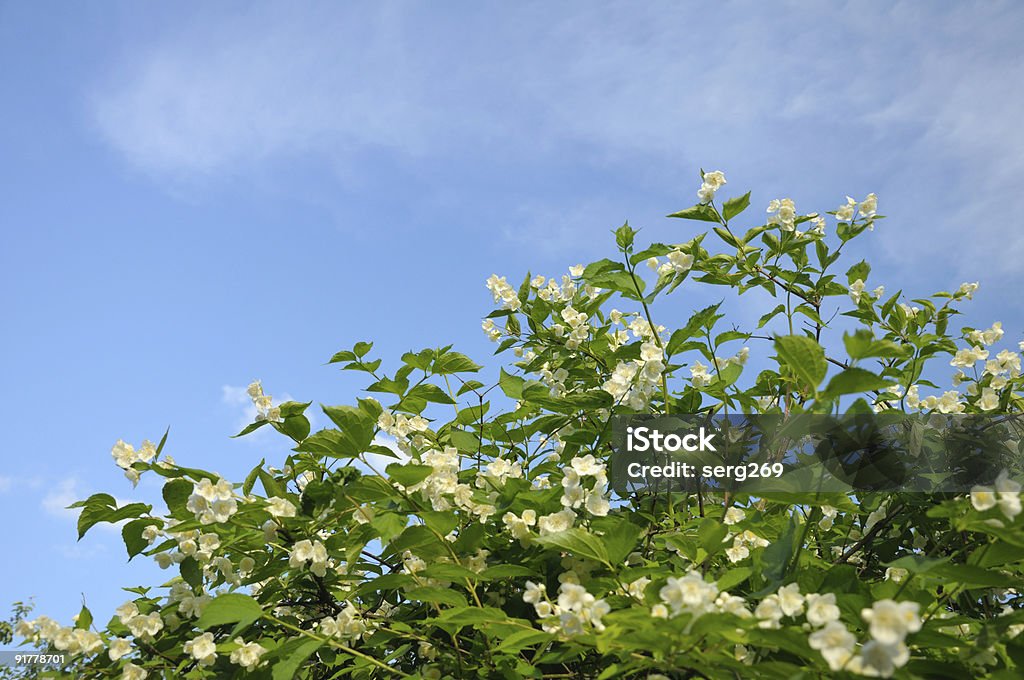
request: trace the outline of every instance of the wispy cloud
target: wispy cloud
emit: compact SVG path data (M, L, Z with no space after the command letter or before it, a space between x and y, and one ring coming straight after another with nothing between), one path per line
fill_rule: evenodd
M81 509L69 509L68 506L85 497L79 488L80 484L76 478L70 477L60 481L44 495L41 504L44 511L51 516L63 520L73 521L77 519Z
M963 3L950 9L923 3L856 3L817 5L791 2L780 5L726 5L709 12L676 3L606 3L553 7L545 3L476 8L473 12L423 12L407 5L324 7L299 16L280 7L259 7L243 17L211 14L143 49L96 88L92 98L94 117L104 137L134 165L165 178L229 177L295 158L320 158L353 182L368 155L383 153L417 167L447 170L443 183L497 160L530 163L547 182L566 163L610 168L613 177L627 171L631 181L663 187L697 165L747 169L752 178L774 186L781 178L874 181L885 205L920 224L902 224L888 241L893 259L913 250L954 263L1012 268L1024 249L1024 230L1009 231L994 211L1024 179L1024 136L1019 125L1024 93L1008 85L1024 76L1017 35L1024 26L1024 9L1014 3ZM578 197L567 183L561 196L527 202L506 234L530 233L567 203L600 206L609 199L597 193ZM553 249L586 235L585 221L571 214L548 244ZM980 234L955 256L936 251L964 228ZM938 197L958 194L964 198L947 205ZM924 231L944 238L920 239Z

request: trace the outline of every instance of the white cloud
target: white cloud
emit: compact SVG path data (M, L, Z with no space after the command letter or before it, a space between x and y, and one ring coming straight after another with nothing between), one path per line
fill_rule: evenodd
M898 226L887 239L893 258L931 247L922 257L958 259L937 251L969 226L979 237L964 246L971 263L1011 267L1024 253L1024 236L1012 235L1003 220L1020 207L1014 189L1024 181L1024 136L1019 125L1024 93L1007 85L1024 77L1024 63L1016 46L1024 15L1016 3L962 4L948 11L922 3L858 3L815 5L791 2L779 6L725 5L709 10L676 4L507 5L449 14L403 5L309 9L301 15L283 7L257 7L244 16L209 14L135 52L92 93L94 119L105 138L135 166L171 179L230 177L298 157L324 160L348 182L358 182L364 154L382 151L410 163L425 159L433 175L444 160L469 158L473 167L495 158L559 163L570 153L574 163L628 169L632 180L664 187L675 180L664 169L743 166L796 183L824 168L845 182L861 172L884 183L883 202L917 223ZM530 234L559 212L533 199L506 232ZM590 234L589 221L570 214L549 247ZM603 206L601 198L590 198L581 215ZM963 195L946 207L939 198L957 190ZM837 201L851 187L835 187Z
M76 478L70 477L59 481L56 486L46 493L41 502L42 509L52 517L72 521L77 520L80 509L68 509L69 505L86 497L79 489L79 483Z
M0 493L4 493L11 489L13 483L13 479L8 476L0 476Z

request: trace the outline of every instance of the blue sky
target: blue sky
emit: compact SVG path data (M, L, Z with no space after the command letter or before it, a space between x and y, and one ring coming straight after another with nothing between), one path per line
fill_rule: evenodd
M119 587L153 583L168 574L139 559L128 566L117 531L98 528L77 544L70 502L102 489L126 500L159 498L154 479L131 488L108 454L115 440L157 439L170 426L168 451L180 461L237 477L263 457L279 461L287 451L275 437L229 440L250 416L240 390L256 376L274 396L343 404L354 397L360 381L323 365L332 352L363 339L375 339L380 356L451 342L482 361L492 349L478 328L491 303L482 281L494 271L517 281L528 271L550 274L612 253L608 231L628 219L649 239L680 241L692 233L662 215L693 204L698 168L725 170L730 193L753 189L752 220L771 198L791 195L802 212L833 210L845 197L877 192L885 221L856 248L876 265L870 281L923 294L979 279L983 285L963 322L983 326L1001 319L1014 346L1022 333L1024 134L1023 56L1024 8L1016 2L550 3L410 3L210 4L0 2L0 79L4 99L0 139L0 281L6 294L0 349L0 411L6 414L0 487L7 555L0 563L0 605L34 594L40 612L67 620L84 598L104 618L123 600ZM708 296L683 286L675 295L679 314L707 303ZM736 312L741 323L765 312L753 301Z

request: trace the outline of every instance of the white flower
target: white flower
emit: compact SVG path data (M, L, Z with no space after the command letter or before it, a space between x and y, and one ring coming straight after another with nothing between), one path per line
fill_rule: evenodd
M859 278L849 285L849 295L855 304L859 304L865 289L865 284L863 280Z
M837 621L832 621L819 630L811 634L808 639L810 647L821 652L823 657L829 665L831 670L837 671L843 668L851 657L856 644L856 639L843 624Z
M542 583L539 584L531 581L526 581L523 597L523 601L530 604L536 604L542 601L545 596L545 585Z
M969 283L968 281L961 284L956 292L957 295L965 297L968 299L973 299L973 293L980 287L978 282Z
M715 583L705 581L704 577L697 571L691 569L681 578L669 577L665 585L659 590L659 597L671 610L673 616L685 611L698 615L710 610L718 594L718 589Z
M164 623L157 611L147 615L143 615L139 614L128 620L126 624L134 637L138 638L146 638L154 636L164 627Z
M138 666L133 663L129 662L124 667L122 671L121 680L143 680L147 677L148 673L146 670Z
M859 211L862 217L866 219L871 219L876 216L877 204L877 197L875 193L869 193L863 202L860 203L859 207Z
M123 638L113 638L110 642L108 653L110 660L116 662L122 657L131 653L132 649L130 640Z
M847 203L836 209L835 214L838 221L845 222L849 222L853 219L857 202L852 197L846 196Z
M594 516L603 517L608 515L610 508L610 504L604 487L595 487L595 489L587 492L584 506L588 513Z
M128 621L140 613L134 602L129 601L116 608L115 614L119 619L122 624L127 625Z
M885 580L890 580L897 583L902 582L907 577L909 573L907 569L892 567L888 567L884 576Z
M1020 494L1021 488L1021 484L1013 480L1009 479L1007 471L1003 470L997 477L995 481L995 489L1000 509L1008 519L1013 520L1022 510Z
M732 505L726 512L723 519L723 523L727 525L733 525L743 521L746 517L745 513L743 509Z
M238 637L233 641L241 646L231 652L230 657L231 662L244 668L250 672L260 665L260 657L269 650L254 642L246 643L242 638Z
M978 407L986 411L996 409L999 405L999 395L995 390L990 387L987 387L982 390L982 394L977 403Z
M890 644L884 643L877 640L873 640L866 643L861 649L860 661L861 663L860 674L868 676L890 678L896 669L906 664L909 660L909 651L904 643L898 642Z
M542 536L567 530L572 527L576 518L576 514L571 510L567 508L559 512L539 517L538 524L539 531Z
M710 203L714 198L716 191L722 187L726 182L724 174L720 171L711 171L703 174L703 182L697 194L699 201L703 204Z
M825 594L807 594L806 599L807 610L806 615L807 620L812 626L820 627L825 625L832 621L838 620L840 616L840 612L836 603L836 599L833 593Z
M266 500L266 511L275 517L295 517L295 507L289 499L284 499L277 496L272 496Z
M798 584L793 583L778 589L779 606L783 613L788 616L795 616L803 612L805 597L800 593Z
M216 648L216 644L212 633L207 632L191 640L185 642L183 650L202 665L206 666L211 665L215 662L217 657Z
M871 609L863 609L861 613L862 618L870 624L870 633L875 640L886 645L894 645L903 641L907 634L919 631L922 624L918 614L920 605L916 602L909 601L898 603L890 599L876 601Z

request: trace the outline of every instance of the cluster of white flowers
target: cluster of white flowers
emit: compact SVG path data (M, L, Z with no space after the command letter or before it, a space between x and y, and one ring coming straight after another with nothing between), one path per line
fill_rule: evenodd
M515 289L509 285L505 277L499 277L493 273L486 281L487 287L492 294L495 303L501 302L503 309L515 311L519 310L522 304Z
M503 329L496 325L491 317L482 321L482 329L487 335L492 342L496 342L502 337Z
M351 603L345 602L342 611L334 617L323 618L319 623L319 629L321 633L328 636L345 640L358 640L372 628Z
M606 516L610 508L609 500L608 481L605 465L597 461L593 455L589 454L583 457L574 457L563 473L562 486L564 491L560 501L565 509L576 509L582 505L589 514L596 516ZM583 483L586 477L593 477L593 483L590 489L584 487Z
M996 343L1003 337L1004 333L1002 327L1002 323L997 321L987 330L973 330L968 334L968 338L974 343L979 345L990 346Z
M123 625L127 626L131 633L135 638L148 640L153 638L158 632L164 628L164 623L158 611L146 615L140 613L137 606L134 602L129 601L123 604L115 610L115 614Z
M677 248L667 254L667 262L661 263L657 257L651 257L646 260L646 264L658 274L659 278L663 278L677 274L682 274L687 272L692 268L694 260L694 256Z
M59 651L66 652L71 655L85 654L90 655L104 648L103 640L99 634L85 628L65 627L47 616L41 616L34 620L23 620L18 623L15 632L19 635L37 644L41 641L46 641Z
M849 285L849 294L852 300L855 304L859 304L865 297L865 282L859 278ZM884 286L879 286L871 292L871 297L875 299L881 298L884 294L885 290Z
M960 285L955 293L955 297L964 297L967 299L973 299L973 295L979 287L979 282L965 282Z
M485 466L478 474L476 480L476 485L480 488L494 488L499 489L505 486L508 479L517 479L523 477L523 469L521 463L500 458L496 458Z
M537 524L537 513L532 509L526 509L519 516L512 512L507 512L503 515L502 520L506 528L513 538L518 539L524 544L528 542L532 535L531 528Z
M205 525L226 521L237 512L237 503L235 499L232 484L221 477L215 484L208 479L208 478L204 478L194 485L193 492L189 497L186 506L189 511L193 512L198 520Z
M138 449L120 439L112 447L111 454L117 466L123 469L126 477L135 484L139 481L140 473L131 466L136 462L142 462L149 463L157 455L156 446L148 440L144 440Z
M716 584L704 580L698 572L691 570L682 578L670 577L665 585L659 591L659 596L662 601L651 608L651 615L656 618L670 618L682 613L690 613L694 620L703 613L714 612L725 613L744 618L749 618L753 615L747 608L745 600L741 597L732 595L725 591L719 592Z
M804 595L800 593L798 584L793 583L779 588L777 592L766 596L755 609L754 614L759 620L758 627L768 629L779 628L781 619L786 616L795 617L803 614L806 600Z
M783 231L791 232L795 230L795 224L796 214L794 201L788 197L781 199L773 199L768 206L767 211L770 215L767 222L770 225L777 225Z
M852 222L859 211L859 218L866 220L872 220L876 216L877 208L877 197L874 193L870 193L860 204L854 199L848 196L846 198L846 204L842 205L835 211L835 215L838 220L842 222ZM873 223L868 226L873 229Z
M190 618L198 618L202 613L208 604L213 600L209 594L203 593L197 596L190 585L180 580L172 583L168 599L170 603L178 603L177 611L184 616Z
M247 387L247 392L253 404L257 410L257 421L262 421L281 422L282 418L280 408L272 405L272 396L264 394L262 385L260 380L255 380Z
M294 569L304 567L308 562L311 573L319 577L324 577L329 563L329 558L326 548L319 540L313 541L304 539L295 543L289 554L289 566Z
M592 330L588 320L588 313L578 311L569 304L559 313L569 330L567 334L565 327L560 324L556 324L551 327L551 331L557 336L565 339L565 344L568 349L577 349L581 343L587 340Z
M1021 484L1009 478L1007 470L1003 470L997 477L993 487L978 485L972 487L970 494L971 502L974 508L980 512L984 512L998 506L1001 512L1011 521L1022 511L1021 496Z
M896 669L906 664L909 660L909 651L904 641L908 634L920 631L922 624L919 614L919 604L915 602L896 602L890 599L885 599L874 603L872 609L862 609L861 616L868 624L872 639L862 646L859 657L851 661L849 666L854 672L873 677L890 677Z
M735 535L733 539L733 545L725 551L729 561L733 563L738 562L749 557L751 548L760 548L765 547L770 543L765 539L761 538L748 529Z
M664 351L653 339L642 342L639 360L618 363L611 377L601 386L617 401L621 401L634 410L641 410L647 406L659 384L666 366L664 362Z
M230 653L230 661L235 664L240 666L248 671L252 671L264 663L261 658L268 650L261 645L255 642L246 643L242 637L236 637L233 642L239 646Z
M377 425L386 433L397 438L400 442L411 434L420 433L425 432L429 427L429 422L421 416L417 415L408 416L403 414L383 411L378 418Z
M473 486L459 481L458 476L460 468L460 454L455 447L446 447L440 451L432 449L422 454L420 461L411 460L409 464L424 464L433 467L432 472L420 482L405 489L410 493L421 493L435 511L446 511L454 507L458 507L477 516L482 523L497 511L492 503L481 503L474 499ZM512 473L514 469L509 461L502 461L507 464L506 477ZM497 495L497 491L491 491L489 497ZM494 469L500 472L501 463Z
M833 527L835 519L838 514L837 508L828 505L824 505L820 507L823 517L818 521L818 526L821 531L830 531Z
M711 368L699 361L694 361L690 369L692 383L695 388L699 389L706 386L712 382L714 378ZM748 347L743 347L737 354L732 357L715 357L715 364L719 371L733 364L744 366L748 360L750 351Z
M941 397L931 395L923 399L919 396L919 389L916 384L907 389L904 402L909 409L935 410L943 414L956 414L964 412L965 406L958 391L952 390L944 392Z
M547 597L545 585L527 581L523 596L524 602L534 605L537 616L542 619L541 624L544 631L566 637L581 635L591 630L600 632L604 630L602 619L610 610L610 606L602 599L598 599L577 582L574 577L561 579L557 600L553 602Z
M715 194L721 187L727 183L724 173L718 170L703 173L703 181L701 186L697 193L700 203L705 204L710 203L714 198Z

